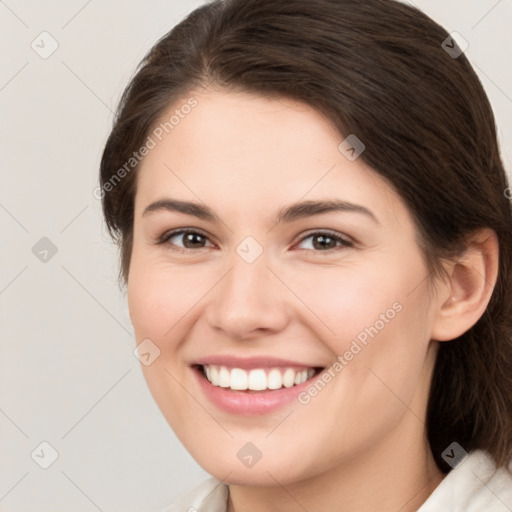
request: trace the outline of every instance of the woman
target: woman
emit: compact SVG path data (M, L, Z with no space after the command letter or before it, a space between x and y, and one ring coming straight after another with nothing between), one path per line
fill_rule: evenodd
M125 92L100 165L105 221L121 248L121 277L127 285L130 313L147 384L166 419L189 452L213 477L169 510L234 511L330 510L356 511L512 510L512 476L508 467L512 453L512 218L507 181L499 153L492 110L480 83L455 39L421 12L391 0L230 0L211 2L195 11L152 47Z

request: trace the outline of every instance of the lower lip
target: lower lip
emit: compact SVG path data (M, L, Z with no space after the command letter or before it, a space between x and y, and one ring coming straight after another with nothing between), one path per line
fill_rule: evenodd
M300 392L308 388L313 380L319 376L317 374L303 383L289 388L284 387L277 390L260 391L256 392L236 391L212 385L204 376L200 369L192 368L201 388L208 399L216 406L220 409L231 414L244 415L259 415L271 413L293 402L297 397Z

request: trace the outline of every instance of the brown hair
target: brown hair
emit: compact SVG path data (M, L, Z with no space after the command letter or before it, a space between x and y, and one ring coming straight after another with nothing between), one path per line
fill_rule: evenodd
M446 473L449 469L440 454L455 440L467 451L480 448L489 452L499 468L507 465L512 455L512 216L507 179L500 156L493 113L485 93L466 57L448 52L442 44L450 35L420 11L392 0L218 0L198 8L156 43L140 64L121 99L113 127L102 155L100 177L104 215L110 232L121 248L121 278L127 283L132 245L136 167L114 183L112 179L141 146L156 122L174 102L206 84L268 96L289 97L311 105L337 126L341 139L354 133L367 147L360 157L395 188L413 215L429 267L436 274L442 258L459 254L469 233L481 227L491 227L498 235L500 251L498 280L485 313L473 327L457 339L440 345L430 391L427 418L427 435L436 464ZM459 48L449 39L449 47Z

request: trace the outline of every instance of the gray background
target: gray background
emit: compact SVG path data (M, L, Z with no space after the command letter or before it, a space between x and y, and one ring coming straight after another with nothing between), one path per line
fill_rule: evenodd
M93 196L101 153L119 97L140 59L156 40L202 2L183 0L146 2L83 0L45 2L8 0L0 2L2 60L0 72L1 150L0 222L2 239L0 270L0 511L157 511L207 477L177 441L149 394L133 349L135 345L124 296L117 286L117 253L103 226L99 201ZM451 31L457 31L470 43L466 53L481 79L495 110L504 160L509 173L512 166L512 83L511 54L512 0L416 0L415 4ZM39 466L51 463L51 450L40 443L46 440L58 453L58 459L46 469ZM47 59L39 55L50 51L53 39L59 46ZM52 36L39 36L44 30Z

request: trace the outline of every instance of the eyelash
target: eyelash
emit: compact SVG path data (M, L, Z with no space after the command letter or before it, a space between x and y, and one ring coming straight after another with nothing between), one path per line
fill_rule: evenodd
M320 235L323 236L327 236L340 244L338 247L323 250L307 249L300 249L309 251L330 253L340 249L354 247L354 243L342 237L335 232L327 230L320 230L309 233L300 239L297 243L298 244L309 238ZM175 236L185 234L195 234L208 239L208 235L200 230L196 229L180 229L164 233L157 241L158 245L166 243ZM195 249L183 247L184 248L178 247L173 244L169 244L169 249L182 252L195 251L206 248L208 247L202 247Z

